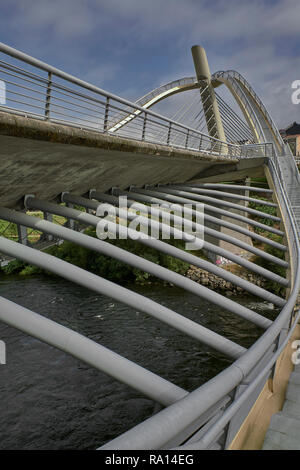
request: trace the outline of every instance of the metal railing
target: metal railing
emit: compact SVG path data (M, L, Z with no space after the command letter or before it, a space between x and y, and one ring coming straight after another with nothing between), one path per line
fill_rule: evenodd
M103 449L140 449L173 448L185 450L198 449L227 448L251 409L268 378L272 378L276 362L292 334L299 320L299 313L295 308L300 286L300 248L296 221L286 189L282 184L282 174L278 172L278 157L274 156L267 161L277 192L290 241L290 258L294 271L294 278L289 297L284 307L274 322L260 338L239 358L230 366L218 375L187 396L120 436L100 448Z
M142 141L195 151L210 155L236 158L269 156L270 148L268 143L248 147L244 145L225 143L204 133L167 118L148 109L112 94L12 48L0 42L0 51L2 55L0 59L0 79L6 84L6 104L0 105L0 110L17 113L29 117L57 123L67 124L81 128L134 140ZM127 124L120 124L120 119L127 120ZM13 57L12 61L7 60L8 56Z

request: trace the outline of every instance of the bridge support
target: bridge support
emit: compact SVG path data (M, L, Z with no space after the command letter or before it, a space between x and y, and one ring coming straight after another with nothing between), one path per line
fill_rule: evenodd
M244 289L249 292L277 305L282 306L283 299L276 296L225 270L221 269L213 264L162 241L154 238L144 239L140 238L136 241L156 250L193 265L212 273ZM68 218L73 218L77 221L84 224L96 227L100 219L93 215L85 213L75 209L71 209L34 198L27 199L28 207L39 209L44 209ZM267 270L245 260L240 259L244 267L267 277L284 286L289 285L287 280ZM69 194L64 196L75 201L82 206L88 207L96 212L98 202ZM113 203L117 203L118 197L107 195L103 195L92 190L90 194L97 198ZM5 214L2 212L3 217L10 217L10 220L15 220L6 210ZM117 225L117 234L124 226ZM235 256L233 261L237 262L239 258ZM105 252L109 246L111 251L111 245L106 245ZM223 250L224 254L227 255L227 251ZM135 192L132 197L137 197ZM27 221L32 220L27 218Z
M217 102L214 90L211 81L211 76L206 54L205 50L202 46L196 45L191 48L197 79L199 83L200 93L209 135L226 143L226 138ZM222 153L227 153L224 145L223 143Z
M19 224L17 224L18 242L24 245L29 246L29 243L27 231L27 227Z

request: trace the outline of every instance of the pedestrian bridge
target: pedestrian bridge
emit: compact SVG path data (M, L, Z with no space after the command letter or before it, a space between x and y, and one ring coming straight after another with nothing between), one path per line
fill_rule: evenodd
M247 81L236 71L220 71L211 75L204 50L199 45L192 48L196 77L185 77L157 88L134 103L107 92L10 47L0 43L0 167L2 177L0 187L0 219L17 225L19 242L10 240L2 233L0 239L0 253L8 259L16 258L41 267L86 288L108 296L149 315L229 358L231 364L214 378L192 391L187 391L94 341L2 297L0 315L1 321L64 351L131 387L160 405L156 414L104 445L100 449L256 449L261 447L272 415L281 410L289 377L292 369L293 340L300 337L297 299L300 285L299 260L299 174L294 158L261 100ZM47 243L68 240L126 263L182 288L219 306L261 328L261 337L248 349L186 317L134 292L43 252L41 243L31 244L28 237L28 228L40 231ZM101 203L115 208L116 218L107 222L107 227L121 237L128 236L143 244L205 270L278 307L280 312L274 321L198 283L98 238L88 236L75 227L94 226L98 229L105 213L98 213ZM167 230L171 237L198 244L207 254L210 262L196 256L191 249L179 249L160 237L141 237L141 232L127 223L135 220L134 208L139 212L139 222L154 230L158 235ZM233 263L285 288L286 295L282 297L217 265L220 260ZM173 95L195 90L200 100L185 103L172 119L149 108ZM217 92L225 86L240 110L240 115ZM268 189L251 185L251 178L264 176L268 182ZM53 222L53 215L60 215L68 221L62 226ZM267 261L273 267L267 269L254 260L253 256ZM276 215L258 210L260 205L276 209ZM185 207L183 219L173 208ZM31 215L33 210L44 213L44 219Z

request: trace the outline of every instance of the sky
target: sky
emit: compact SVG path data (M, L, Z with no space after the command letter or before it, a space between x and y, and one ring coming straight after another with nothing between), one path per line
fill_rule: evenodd
M300 0L106 0L0 0L0 41L113 93L131 100L135 100L160 85L179 78L195 75L191 53L191 46L201 44L206 50L211 71L235 69L244 75L263 101L279 128L285 127L293 121L300 121L300 104L292 104L292 81L300 80Z

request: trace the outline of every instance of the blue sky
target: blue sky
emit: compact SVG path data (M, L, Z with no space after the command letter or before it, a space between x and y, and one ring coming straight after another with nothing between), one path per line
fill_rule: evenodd
M1 41L105 89L131 100L135 100L155 87L177 78L194 75L193 63L190 50L192 45L199 44L205 46L212 72L218 70L235 69L242 73L262 98L280 128L295 120L300 121L300 106L291 103L291 85L294 80L300 80L300 0L294 0L132 0L0 0L0 21Z

